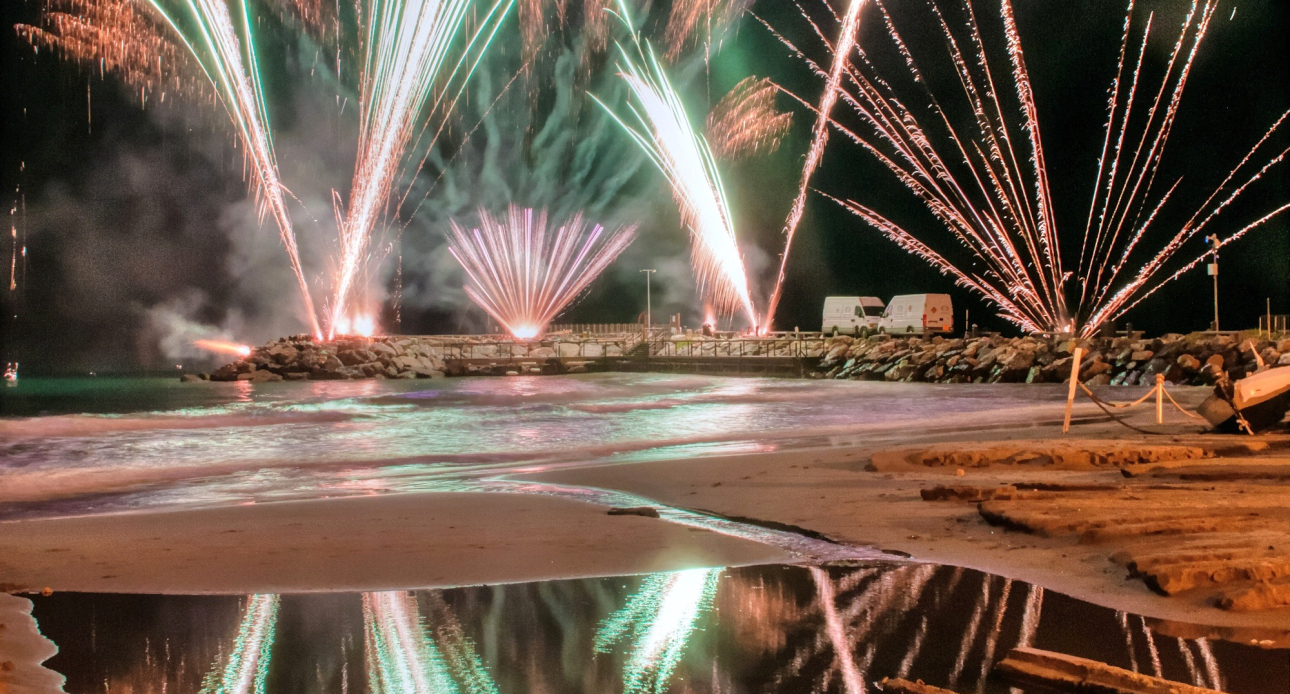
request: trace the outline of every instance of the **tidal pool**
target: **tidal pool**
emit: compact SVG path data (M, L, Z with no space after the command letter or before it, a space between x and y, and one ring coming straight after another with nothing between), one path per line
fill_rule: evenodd
M990 665L1019 643L1098 660L1114 665L1237 694L1283 694L1290 685L1290 651L1213 638L1204 629L1116 612L1018 582L953 567L862 562L809 566L764 566L438 590L347 594L224 596L166 596L68 593L34 597L33 619L59 650L44 666L66 677L66 692L460 692L468 694L550 692L867 692L882 678L901 676L966 693L1020 691L990 673Z

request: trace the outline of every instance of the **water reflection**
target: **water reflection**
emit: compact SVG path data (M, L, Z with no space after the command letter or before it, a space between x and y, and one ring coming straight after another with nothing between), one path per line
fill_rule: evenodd
M229 655L222 669L217 666L204 680L201 694L264 694L266 681L270 666L279 604L279 595L252 595L248 599L240 625Z
M392 693L663 692L874 692L877 679L901 676L965 693L1001 694L1012 689L989 675L991 664L1015 645L1028 644L1238 694L1283 694L1290 683L1287 651L1179 635L1188 630L1097 607L1014 581L953 567L859 563L819 567L773 566L409 592L231 597L66 594L34 598L34 617L61 652L45 665L67 676L66 692L247 692Z
M612 653L614 644L622 641L630 641L629 656L624 668L623 693L664 692L694 630L697 618L710 607L717 587L719 571L710 569L695 569L686 571L653 575L646 578L640 590L628 600L628 604L603 621L595 637L594 647L595 653Z

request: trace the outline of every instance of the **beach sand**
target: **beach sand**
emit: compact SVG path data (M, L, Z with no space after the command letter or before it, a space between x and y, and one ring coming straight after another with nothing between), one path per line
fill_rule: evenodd
M784 562L792 559L786 552L757 543L641 516L608 516L604 507L556 498L486 493L438 493L371 496L188 510L0 523L0 581L8 591L78 591L176 594L387 590L503 583L665 571L687 568Z
M605 506L552 497L493 493L400 494L0 523L0 588L14 592L39 590L150 593L228 593L373 590L424 588L641 573L695 567L802 561L788 552L748 540L641 516L609 516ZM942 485L990 488L1005 485L1119 486L1127 482L1118 467L1060 469L1055 465L1017 464L975 467L891 465L887 447L855 445L855 437L842 437L839 445L758 453L629 463L566 466L509 478L628 492L661 504L800 528L838 541L906 553L914 560L961 566L1021 580L1105 606L1172 622L1210 625L1273 640L1290 642L1290 609L1235 611L1213 607L1213 594L1198 590L1166 598L1109 558L1119 546L1082 542L1080 537L1019 532L988 523L973 502L923 501L921 491ZM1280 439L1195 436L1196 427L1179 427L1177 436L1143 439L1106 422L1079 427L1081 440L1229 448L1248 462L1251 440L1288 444ZM1199 481L1214 508L1286 480ZM973 432L973 441L1002 442L1049 438L1061 432L1049 426ZM924 447L969 436L962 431L910 437ZM1256 453L1265 465L1290 454L1275 447ZM1144 477L1143 485L1184 484ZM872 470L874 453L883 464ZM1119 505L1132 509L1131 497Z

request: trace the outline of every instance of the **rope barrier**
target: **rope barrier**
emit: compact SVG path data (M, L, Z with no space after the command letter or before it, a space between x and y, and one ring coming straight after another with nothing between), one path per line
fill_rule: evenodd
M1163 374L1156 374L1154 387L1140 398L1132 402L1112 402L1104 400L1098 396L1085 384L1079 381L1079 372L1084 349L1076 346L1072 358L1072 368L1063 428L1063 433L1069 433L1072 411L1078 387L1106 414L1119 424L1137 432L1154 435L1161 435L1165 433L1149 431L1128 423L1113 413L1111 409L1122 409L1134 407L1145 402L1154 395L1156 399L1156 424L1163 424L1163 401L1165 397L1179 411L1191 418L1205 420L1202 416L1184 409L1165 388L1164 378Z

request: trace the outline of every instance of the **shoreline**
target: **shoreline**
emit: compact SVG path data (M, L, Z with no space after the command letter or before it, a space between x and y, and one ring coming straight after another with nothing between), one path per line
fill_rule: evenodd
M696 567L810 562L757 542L641 516L608 517L607 506L547 497L502 493L407 492L358 497L5 522L6 559L0 562L0 582L6 591L35 590L148 593L344 592L380 589L430 588L647 573ZM985 485L1022 477L1080 483L1105 474L1099 471L976 470L960 478L953 469L899 473L866 471L873 447L847 446L571 467L550 471L499 475L509 480L572 485L632 493L666 506L800 529L845 543L908 554L913 561L958 566L1037 585L1084 601L1170 623L1171 628L1243 640L1290 640L1290 609L1233 613L1188 598L1160 596L1109 562L1100 548L998 529L981 522L973 505L923 502L918 490L937 484L968 481ZM466 510L482 519L470 528L461 520ZM389 537L383 545L372 546L372 537ZM1003 431L991 440L1009 442ZM106 527L113 541L100 540Z
M1086 601L1168 622L1171 628L1237 640L1290 644L1290 607L1240 613L1212 607L1213 590L1163 597L1111 557L1122 545L1083 541L1078 533L1019 532L989 521L983 507L1023 528L1035 509L1090 500L1114 513L1133 512L1161 490L1181 490L1217 510L1282 488L1290 478L1290 436L1211 436L1176 415L1152 438L1130 433L1083 401L1072 437L1059 437L1061 403L1031 404L1026 411L1043 420L994 426L972 411L961 412L961 428L918 428L919 419L783 432L739 445L649 450L622 457L614 451L529 464L504 464L463 472L463 491L412 491L393 482L378 484L367 493L327 499L324 488L303 499L147 509L69 517L35 517L0 522L0 590L159 593L339 592L497 584L551 579L638 574L687 568L811 562L811 558L707 524L677 522L672 510L685 510L909 556L913 561L959 566L1030 583ZM1210 478L1194 482L1174 470L1156 471L1149 464L1202 464ZM609 514L611 506L654 505L663 517ZM1128 421L1144 424L1155 415L1141 408L1128 413ZM938 500L924 500L935 489L952 491ZM718 438L715 444L738 444L743 439Z

